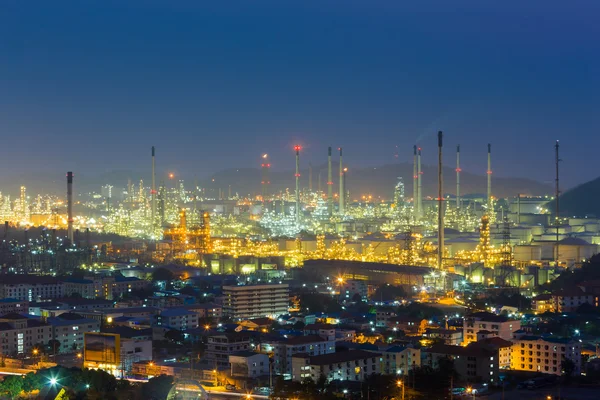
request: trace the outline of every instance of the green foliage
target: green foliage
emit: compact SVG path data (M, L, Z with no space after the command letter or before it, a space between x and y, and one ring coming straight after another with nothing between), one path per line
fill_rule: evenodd
M152 276L152 280L155 281L165 281L168 285L174 278L174 274L169 270L165 268L158 268L153 272Z
M387 284L378 287L375 292L371 297L372 300L377 301L392 301L401 298L406 298L407 294L402 286L396 286Z
M593 255L588 262L584 263L581 268L574 270L566 270L556 279L539 287L544 291L554 291L576 286L578 284L584 281L600 280L600 254Z
M142 386L142 398L149 400L166 400L170 391L174 384L174 380L172 376L162 375L150 379L147 383Z
M175 329L171 329L165 333L165 339L171 342L172 343L179 344L183 343L184 339L184 334L179 330Z
M403 315L415 318L426 319L431 319L431 318L444 315L444 313L441 309L422 303L414 302L404 306L400 306L397 311L399 315Z
M23 389L23 383L24 379L20 376L8 375L10 376L6 376L0 384L0 391L8 397L12 399L16 398L20 394Z
M342 310L340 305L337 300L333 296L314 292L304 292L299 295L301 309L304 310L308 309L308 311L312 313L319 312L338 312Z

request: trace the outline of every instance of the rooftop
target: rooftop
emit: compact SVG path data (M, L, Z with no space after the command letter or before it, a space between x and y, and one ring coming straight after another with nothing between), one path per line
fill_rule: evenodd
M305 336L299 336L287 339L281 342L284 344L289 345L299 345L312 343L319 342L325 342L328 340L318 335L307 335Z

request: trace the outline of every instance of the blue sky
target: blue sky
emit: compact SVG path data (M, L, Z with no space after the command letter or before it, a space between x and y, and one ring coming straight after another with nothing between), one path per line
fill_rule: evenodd
M327 145L344 147L345 160L351 167L391 163L397 144L401 161L411 162L413 143L422 145L425 163L435 163L436 131L445 131L445 162L453 164L455 144L461 144L463 170L484 173L487 142L493 144L494 172L501 176L521 176L548 182L553 181L553 141L561 140L564 186L572 186L600 175L595 163L600 145L600 23L600 1L507 1L501 2L424 0L416 2L386 1L131 1L31 1L5 0L0 7L0 118L4 167L0 172L0 185L11 178L11 166L18 163L24 172L53 171L62 176L66 170L96 173L117 169L146 169L151 145L157 145L159 170L176 172L184 177L204 176L224 168L259 165L261 153L270 153L274 169L293 169L293 143L305 146L301 161L325 162Z

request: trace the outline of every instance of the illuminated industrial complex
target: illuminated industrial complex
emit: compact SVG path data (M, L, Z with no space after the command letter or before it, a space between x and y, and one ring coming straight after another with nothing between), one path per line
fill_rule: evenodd
M334 174L332 168L332 149L327 149L327 189L313 188L311 166L307 188L299 185L302 148L296 145L291 156L295 156L295 173L289 181L294 188L276 193L271 190L270 170L271 166L268 154L260 155L260 195L242 195L219 189L218 196L209 197L199 185L189 188L171 173L161 173L167 177L156 186L155 148L151 154L152 182L150 188L141 179L137 185L131 182L121 190L106 184L100 192L77 196L77 201L46 195L28 196L26 188L22 186L17 199L1 195L0 212L7 225L25 228L42 226L52 230L70 228L67 239L73 242L73 229L81 245L80 232L114 234L128 238L133 245L119 250L122 254L149 263L173 263L209 269L208 260L223 257L276 257L284 262L276 268L301 267L306 260L343 260L415 266L438 269L454 277L482 284L525 287L539 281L543 270L544 280L552 279L562 268L579 264L596 252L600 237L598 221L589 219L557 219L548 212L547 205L554 197L533 197L495 198L493 194L491 162L491 145L487 146L487 193L482 196L461 192L460 146L456 146L456 190L451 196L442 191L443 178L440 171L440 198L433 199L422 194L422 147L414 146L412 197L406 196L405 183L410 177L399 176L387 200L350 192L346 183L348 168L342 161L342 149L339 147L339 172ZM73 174L69 173L69 190L72 190ZM441 161L441 132L439 149ZM339 176L335 185L333 175Z

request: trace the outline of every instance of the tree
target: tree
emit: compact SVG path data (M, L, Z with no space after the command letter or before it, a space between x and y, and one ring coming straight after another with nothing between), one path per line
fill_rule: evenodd
M166 375L161 375L156 377L152 378L146 383L142 387L142 395L144 399L153 400L163 400L167 399L168 395L172 388L174 384L174 377Z
M58 354L59 349L61 344L59 340L53 339L52 339L48 341L48 345L47 346L49 350L49 354L50 353L55 355Z
M42 386L42 382L41 375L37 374L33 372L29 372L23 379L22 386L23 391L28 392L26 393L31 392L37 390L39 390Z
M566 378L568 380L571 378L575 370L576 366L572 359L565 358L561 363L561 370L563 374Z
M184 339L184 334L179 330L175 329L171 329L165 333L165 339L173 343L178 344L179 344L183 343Z
M168 283L170 283L174 278L174 274L169 270L165 268L158 268L153 272L152 276L152 280L155 281L164 281Z
M355 293L352 297L352 301L357 303L362 301L362 297L359 293Z
M402 286L396 286L387 284L378 287L375 292L371 298L376 301L386 301L395 300L399 298L403 298L407 297L406 292Z
M305 325L305 323L301 321L298 321L293 324L293 329L296 330L300 330L304 329Z
M10 375L5 377L1 384L1 389L4 394L5 392L7 396L12 399L16 398L21 392L23 389L23 378L20 376Z

